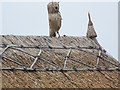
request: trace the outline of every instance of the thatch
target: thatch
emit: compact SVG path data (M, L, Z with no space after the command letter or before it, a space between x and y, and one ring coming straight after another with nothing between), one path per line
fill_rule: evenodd
M3 88L13 88L17 87L22 88L30 88L28 87L35 88L85 88L118 88L118 79L119 67L118 69L119 62L111 56L106 53L105 50L100 50L100 46L91 39L84 37L68 37L68 36L57 38L52 38L45 36L24 36L2 35L1 38L2 38L2 42L0 44L0 49L2 60L2 84Z

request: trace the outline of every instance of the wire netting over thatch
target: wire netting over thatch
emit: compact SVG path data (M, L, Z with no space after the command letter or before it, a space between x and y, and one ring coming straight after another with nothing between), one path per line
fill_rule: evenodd
M106 50L101 50L99 44L95 43L92 39L89 39L85 37L68 37L52 38L44 36L16 36L8 35L6 36L1 36L2 41L0 45L0 54L2 58L2 67L3 87L31 87L36 88L45 87L49 88L50 87L54 88L57 87L72 87L70 88L77 87L98 87L96 88L105 87L111 87L115 88L118 87L118 75L119 69L118 67L119 63L114 58L107 54Z

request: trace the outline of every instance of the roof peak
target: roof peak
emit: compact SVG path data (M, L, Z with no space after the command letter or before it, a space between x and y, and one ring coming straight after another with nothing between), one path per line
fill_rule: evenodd
M88 25L91 26L93 25L90 14L88 11L88 15L89 21Z

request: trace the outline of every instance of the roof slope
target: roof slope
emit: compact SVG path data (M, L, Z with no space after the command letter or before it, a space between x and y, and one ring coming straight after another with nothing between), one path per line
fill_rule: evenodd
M92 88L117 88L118 86L118 79L119 67L118 69L119 62L112 57L113 56L108 55L106 51L99 48L100 46L93 40L89 38L83 37L70 37L66 36L58 38L52 38L45 36L20 36L6 35L2 35L1 37L2 41L0 45L0 51L2 59L2 75L3 81L2 79L3 88L26 87L26 88L30 87L35 88L45 87L50 88L56 88L60 87L63 88L67 87L72 88L78 87L85 88L91 87Z

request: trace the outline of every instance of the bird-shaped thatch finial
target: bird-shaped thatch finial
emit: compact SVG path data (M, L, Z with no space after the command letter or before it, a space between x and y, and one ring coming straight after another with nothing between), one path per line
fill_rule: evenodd
M87 32L86 37L93 39L97 37L97 35L94 28L90 15L89 11L88 14L89 21L88 24L88 28Z
M59 38L60 36L59 31L61 27L62 19L62 17L59 10L59 2L55 2L51 1L53 2L48 3L47 7L48 11L49 27L50 28L49 35L51 37L56 37L56 32L58 35Z

